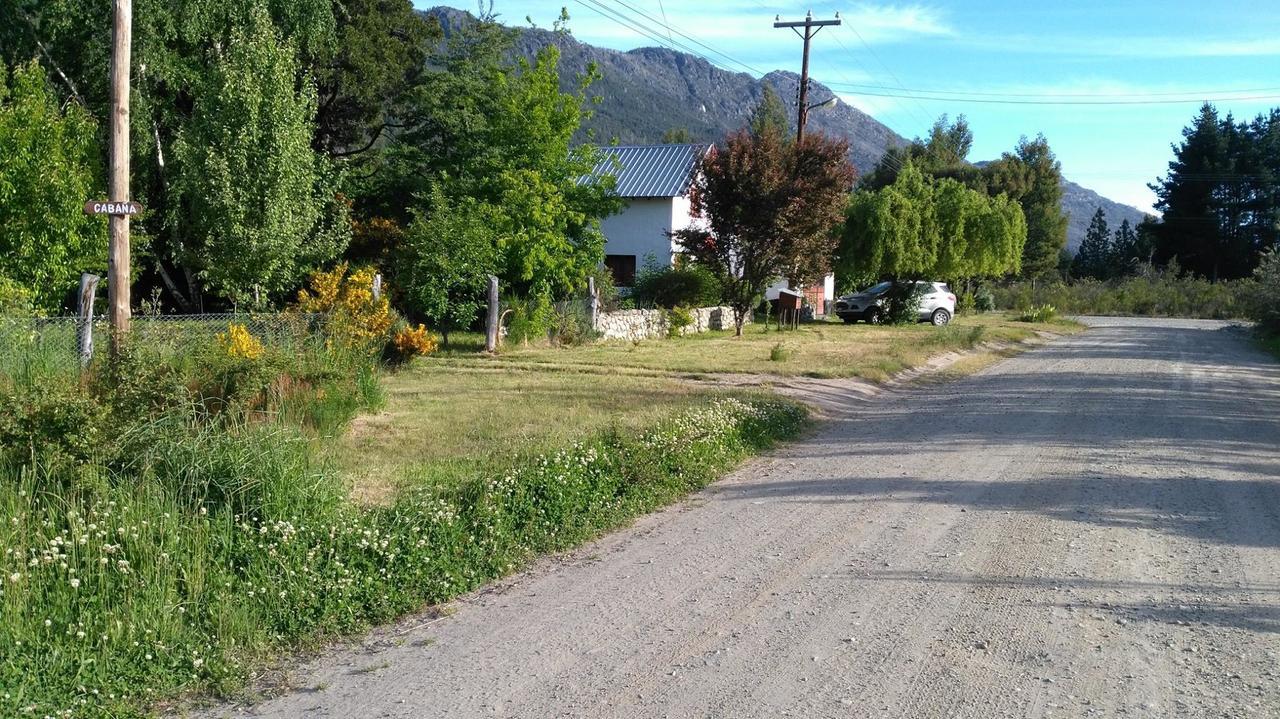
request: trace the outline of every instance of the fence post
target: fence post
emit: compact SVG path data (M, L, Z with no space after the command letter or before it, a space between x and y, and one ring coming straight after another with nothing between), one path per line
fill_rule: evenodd
M594 277L588 277L589 308L590 326L593 332L598 330L600 310L600 300Z
M93 352L93 308L99 276L83 272L78 297L78 350L81 368L87 367L92 360Z
M372 283L372 294L374 301L378 301L381 297L382 293L382 275L379 273L374 276Z
M491 353L496 352L498 342L499 326L499 309L498 280L496 276L490 275L488 279L488 304L486 330L486 342L485 347L486 351Z

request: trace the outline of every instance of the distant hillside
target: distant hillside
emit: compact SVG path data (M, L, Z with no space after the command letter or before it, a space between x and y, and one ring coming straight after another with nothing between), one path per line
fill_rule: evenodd
M1140 210L1130 206L1115 202L1073 182L1064 180L1062 206L1069 218L1068 233L1068 248L1074 253L1082 242L1094 213L1100 206L1103 210L1109 226L1113 232L1126 218L1135 229L1147 215Z
M575 79L594 61L603 76L590 90L603 99L582 135L592 132L596 142L606 143L616 138L622 144L657 143L669 129L686 128L694 141L717 142L729 131L742 127L761 97L765 83L772 85L784 102L793 103L798 85L798 73L774 71L760 78L719 68L697 56L664 48L645 47L623 52L600 48L546 30L526 29L519 39L518 53L528 57L549 44L556 44L561 52L561 84L567 90L575 87ZM835 107L812 112L809 127L830 135L846 138L850 143L850 159L861 174L871 170L889 146L905 144L905 139L871 116L841 101ZM1110 224L1117 227L1125 217L1136 226L1144 214L1137 209L1116 203L1072 182L1064 181L1063 209L1069 214L1068 247L1073 251L1079 246L1096 207L1102 206ZM447 27L470 17L466 13L446 7L429 10ZM815 103L833 96L833 91L816 81L812 81L810 92Z

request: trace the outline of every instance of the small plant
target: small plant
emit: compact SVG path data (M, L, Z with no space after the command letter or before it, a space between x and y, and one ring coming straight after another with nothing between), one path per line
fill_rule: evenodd
M988 290L983 289L978 291L973 297L973 307L977 313L984 313L994 311L996 307L994 295Z
M244 324L236 323L230 323L227 332L217 334L217 340L224 353L230 357L252 361L260 359L264 353L263 343L252 335Z
M779 342L772 347L770 353L770 361L777 362L784 362L789 360L794 356L795 350L784 345L783 343Z
M426 356L436 351L438 346L435 336L426 329L424 325L419 324L415 327L405 326L397 330L393 335L391 345L395 357L400 361L407 361L415 357Z
M1023 312L1017 319L1022 322L1038 323L1051 321L1056 315L1057 311L1053 305L1040 305Z
M692 311L685 307L677 306L666 312L665 315L668 337L674 338L683 335L686 329L694 324L694 319Z

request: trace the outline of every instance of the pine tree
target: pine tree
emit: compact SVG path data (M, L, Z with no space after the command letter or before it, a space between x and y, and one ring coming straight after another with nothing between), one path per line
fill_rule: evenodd
M752 111L748 123L748 128L752 135L759 137L771 132L777 132L784 138L790 135L790 120L785 106L775 90L769 84L764 84L761 99Z
M1140 255L1138 235L1129 223L1128 219L1124 219L1121 225L1115 232L1111 248L1109 264L1114 275L1121 275L1130 273L1135 266L1146 258Z
M1094 214L1084 239L1075 257L1072 267L1073 275L1080 278L1106 279L1109 274L1110 256L1111 252L1110 233L1103 209L1099 207Z
M1016 196L1022 206L1027 226L1027 235L1022 264L1023 277L1034 278L1056 275L1060 251L1066 244L1067 217L1061 208L1062 188L1061 167L1044 137L1038 136L1033 140L1022 138L1013 155L1004 156L1011 172L1022 175L1014 182L1024 191Z

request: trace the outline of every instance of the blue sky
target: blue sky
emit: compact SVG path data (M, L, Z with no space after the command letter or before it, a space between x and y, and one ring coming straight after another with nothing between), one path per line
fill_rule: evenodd
M1206 99L1241 119L1280 105L1280 3L1269 1L1116 0L901 2L824 2L807 5L751 0L569 0L562 2L495 0L494 9L507 24L523 25L527 16L540 26L548 27L567 3L572 33L582 41L621 50L659 44L597 11L601 5L667 33L657 21L665 19L676 42L692 45L681 33L712 48L694 47L716 65L757 75L775 69L799 70L801 43L792 32L771 27L775 15L801 20L807 10L824 19L839 11L845 25L824 30L815 38L811 56L812 77L839 90L842 99L868 112L907 138L923 134L938 114L966 114L976 139L971 159L990 159L1013 147L1020 135L1044 134L1059 157L1067 177L1116 200L1150 211L1154 197L1145 184L1164 172L1181 129ZM1047 102L1138 102L1143 104L1030 104ZM1019 102L980 103L981 99Z

